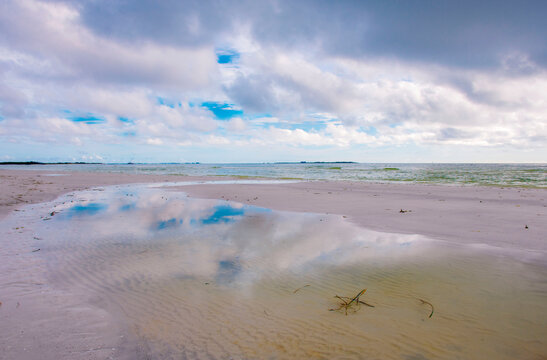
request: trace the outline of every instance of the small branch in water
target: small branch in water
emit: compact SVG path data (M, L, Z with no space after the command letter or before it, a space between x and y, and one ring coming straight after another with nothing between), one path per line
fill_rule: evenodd
M364 294L367 290L368 289L364 289L356 295L350 302L348 305L355 301L358 302L359 302L359 297Z
M359 303L363 304L369 307L374 307L376 306L367 303L363 301L359 300Z
M334 309L329 309L329 311L337 311L343 309L344 309L345 315L347 315L348 309L352 307L353 304L356 304L357 308L354 312L358 311L360 308L359 304L363 304L370 307L374 307L374 306L360 300L360 297L365 293L367 289L363 289L362 291L357 294L354 298L344 297L336 295L335 294L335 298L339 299L341 301L338 308Z
M306 287L308 287L311 285L307 284L293 291L293 293L295 293L302 289Z
M431 306L431 312L429 316L429 318L431 318L434 312L434 306L429 302L422 299L417 299L420 300L422 304L426 304Z

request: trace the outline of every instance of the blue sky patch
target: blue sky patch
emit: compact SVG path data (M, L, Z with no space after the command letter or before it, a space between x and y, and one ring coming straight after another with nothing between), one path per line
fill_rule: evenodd
M243 110L234 109L232 104L225 103L221 102L201 102L201 106L209 110L214 114L217 119L222 120L228 120L234 117L243 115Z
M136 132L134 131L126 131L119 134L123 137L134 137L136 136Z
M359 129L363 132L364 132L369 135L374 136L378 135L378 133L377 129L373 126L368 126L370 127L362 127Z
M96 124L101 124L107 122L104 118L92 115L87 115L89 116L78 116L70 117L69 120L70 120L77 123Z
M118 117L118 120L123 123L130 124L134 124L134 120L126 117L120 117L122 116Z
M175 108L175 102L158 96L156 99L158 104L172 108ZM180 107L180 104L179 105Z
M273 116L272 114L268 113L258 113L254 114L249 114L245 116L246 119L251 120L266 118L272 118Z
M229 50L217 50L216 54L217 56L217 63L222 64L232 64L236 63L239 59L240 57L240 53L235 50L231 49Z

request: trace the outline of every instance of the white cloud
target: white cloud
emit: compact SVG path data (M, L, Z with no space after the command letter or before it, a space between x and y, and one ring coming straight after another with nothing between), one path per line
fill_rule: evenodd
M78 12L74 8L62 3L41 2L33 0L5 1L0 9L0 23L4 24L3 29L5 33L3 44L11 49L35 58L46 59L57 70L59 77L62 73L67 78L77 82L83 80L103 83L149 85L178 90L193 89L208 86L216 66L214 52L209 47L191 48L182 48L156 44L152 42L124 43L114 41L108 38L97 36L81 25Z
M150 138L146 140L146 143L150 145L163 145L163 140L159 138Z
M532 55L521 49L501 53L499 67L456 67L449 62L428 63L393 57L351 56L349 49L329 54L318 37L307 46L288 46L286 42L258 31L252 19L236 18L233 23L216 27L198 13L184 17L183 30L200 41L184 38L179 42L141 34L126 37L91 28L83 12L87 5L29 0L0 2L0 135L5 142L20 144L30 141L53 144L68 143L83 147L90 143L171 146L229 147L264 146L273 152L282 147L331 147L336 150L359 146L448 145L458 147L484 147L545 149L547 145L547 73ZM245 114L220 122L211 112L198 106L203 101L217 101L241 107ZM240 56L236 64L220 65L216 63L215 50L219 46L235 49ZM106 120L98 124L70 121L79 116L94 116ZM279 3L280 8L291 8L290 4Z
M235 117L235 118L230 119L226 127L230 132L236 132L234 133L245 131L243 130L247 129L247 125L245 121L239 117Z

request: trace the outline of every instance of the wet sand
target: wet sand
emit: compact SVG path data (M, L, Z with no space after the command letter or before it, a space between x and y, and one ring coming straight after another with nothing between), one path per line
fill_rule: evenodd
M286 184L219 184L193 185L170 189L183 191L196 198L225 199L280 210L344 215L353 222L366 228L380 231L423 235L456 242L487 244L506 247L547 250L547 189L467 186L446 186L403 184L379 184L348 182L298 182ZM0 169L0 218L21 205L52 200L64 193L98 186L133 183L230 180L230 178L140 175L101 173L66 173L62 176L45 176L51 172L6 170Z
M235 356L246 358L409 358L537 358L546 355L547 301L545 254L545 189L487 188L313 182L282 184L208 184L171 187L140 196L130 188L93 188L100 185L195 180L181 177L104 174L76 174L46 177L44 173L0 171L4 208L16 210L1 220L0 332L0 352L9 359L216 358ZM352 296L362 287L368 287L365 299L376 308L363 307L355 313L328 312L338 305L333 295ZM475 246L453 251L450 243L487 244L517 252L509 255ZM271 214L251 209L248 217L240 204L316 214L312 215L292 213ZM66 195L50 203L38 204L71 190L83 188L91 190ZM429 319L429 307L418 299L423 298L435 305L435 315ZM183 190L193 197L230 200L184 200ZM28 203L13 204L12 190ZM444 241L430 248L427 238L419 234ZM194 224L209 225L195 229Z
M98 186L104 186L120 184L160 182L171 181L187 181L202 180L207 179L202 177L192 177L145 175L110 173L64 172L58 172L34 170L11 170L0 167L0 219L8 214L15 209L26 204L34 204L53 200L62 194L74 191L92 188Z
M220 185L186 186L180 189L197 198L225 199L280 210L343 215L360 226L378 231L425 235L431 237L459 243L474 243L505 247L541 250L547 250L547 189L542 189L425 185L403 184L375 184L348 182L303 182L303 183L255 185Z

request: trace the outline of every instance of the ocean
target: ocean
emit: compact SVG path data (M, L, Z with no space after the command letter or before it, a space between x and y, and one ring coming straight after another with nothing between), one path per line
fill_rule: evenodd
M417 183L451 185L515 186L543 188L547 187L547 164L426 164L392 163L323 163L306 162L302 163L197 164L72 164L38 165L29 166L23 165L9 165L4 168L23 169L39 169L55 171L73 171L116 172L134 174L142 174L204 176L275 179L316 180L334 180L385 183Z

